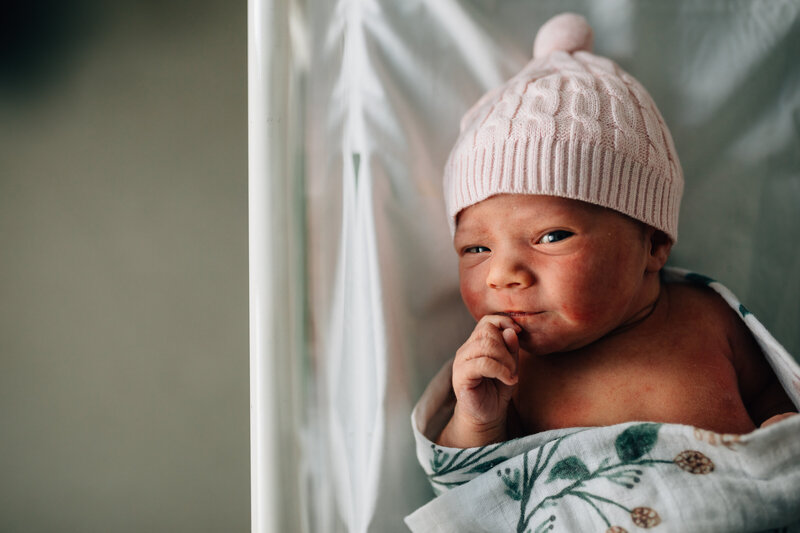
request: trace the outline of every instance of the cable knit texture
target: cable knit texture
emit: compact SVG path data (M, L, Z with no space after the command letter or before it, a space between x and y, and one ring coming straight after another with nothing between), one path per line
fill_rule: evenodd
M640 83L611 60L591 53L592 31L584 17L572 14L562 14L552 19L541 28L536 38L534 59L505 84L489 92L462 118L460 135L451 153L444 172L444 194L452 234L460 210L496 194L505 193L552 195L580 200L610 208L662 230L677 242L678 213L683 187L683 175L669 130L651 97Z

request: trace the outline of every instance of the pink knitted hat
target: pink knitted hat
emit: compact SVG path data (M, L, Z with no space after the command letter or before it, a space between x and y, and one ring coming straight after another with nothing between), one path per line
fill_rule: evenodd
M678 213L683 187L683 175L670 133L653 100L641 84L612 61L590 53L593 37L589 23L580 15L565 13L550 19L538 32L534 46L534 59L505 84L489 92L462 117L459 139L452 150L444 171L444 194L451 232L455 231L456 217L460 211L491 196L502 193L551 195L580 200L613 209L661 230L677 241Z

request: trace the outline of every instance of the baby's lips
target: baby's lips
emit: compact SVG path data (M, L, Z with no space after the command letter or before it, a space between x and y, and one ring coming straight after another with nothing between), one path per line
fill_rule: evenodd
M513 326L514 329L516 333L520 333L522 331L522 327L515 321L512 313L504 312L498 312L497 315L504 316L510 318L512 322Z

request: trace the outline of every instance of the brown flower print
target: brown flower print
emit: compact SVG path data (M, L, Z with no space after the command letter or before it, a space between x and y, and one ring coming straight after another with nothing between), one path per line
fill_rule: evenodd
M661 521L660 517L656 511L648 507L637 507L631 511L631 518L635 525L644 528L651 528L657 526Z
M699 451L689 450L685 450L676 456L673 462L683 470L692 474L702 475L712 473L715 467L713 462L706 456Z

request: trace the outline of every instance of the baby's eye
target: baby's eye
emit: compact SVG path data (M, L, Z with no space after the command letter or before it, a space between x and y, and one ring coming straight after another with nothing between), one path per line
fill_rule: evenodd
M560 241L568 238L574 234L572 232L565 230L556 230L543 235L537 243L543 244L552 243Z
M487 247L483 246L472 246L464 249L464 253L467 254L476 254L488 252L492 251Z

